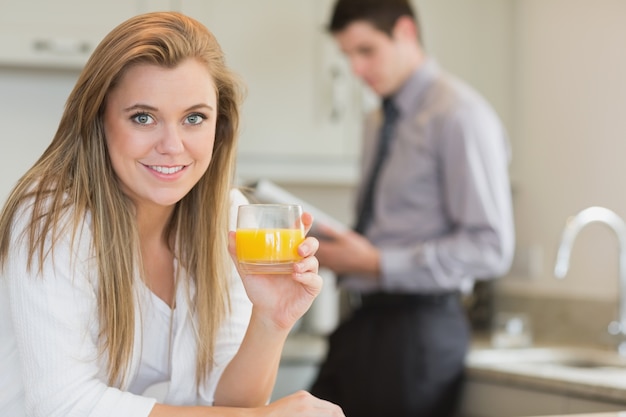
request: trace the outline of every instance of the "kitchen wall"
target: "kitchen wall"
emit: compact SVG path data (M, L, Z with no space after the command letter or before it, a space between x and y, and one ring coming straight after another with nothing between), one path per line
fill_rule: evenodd
M575 246L570 273L563 282L551 277L559 237L566 218L587 206L603 205L626 217L626 199L620 194L626 175L626 165L622 161L626 146L626 117L622 116L626 107L626 54L623 41L626 37L626 3L622 0L470 0L462 2L451 0L415 0L421 11L427 48L444 66L472 83L493 103L511 134L514 156L512 167L518 247L518 258L513 272L499 281L499 293L549 298L555 297L614 302L617 291L617 249L615 237L599 225L583 232ZM66 98L78 73L71 70L46 70L0 67L0 134L3 144L0 167L0 201L4 198L16 180L44 149L54 132ZM285 184L289 189L347 222L351 222L352 184L319 184L309 182Z
M578 298L614 302L617 297L617 240L603 225L592 225L581 233L574 247L570 272L564 281L556 280L552 274L559 238L567 217L589 206L600 205L612 209L626 219L626 197L622 191L626 183L626 165L623 160L626 153L626 50L623 43L626 38L626 2L619 0L524 0L515 2L514 89L514 160L512 171L514 180L518 254L531 259L532 268L520 267L518 274L502 281L501 291L537 296Z

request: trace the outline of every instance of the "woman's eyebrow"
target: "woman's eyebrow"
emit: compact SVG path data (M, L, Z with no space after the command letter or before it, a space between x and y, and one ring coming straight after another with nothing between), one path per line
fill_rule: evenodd
M138 103L124 109L125 112L128 112L136 110L145 110L156 111L159 109L158 108L145 104Z
M199 103L188 108L186 111L190 111L199 109L204 108L211 110L214 110L213 106L210 105L205 103Z
M158 108L150 105L138 103L124 109L125 112L129 112L138 110L158 111ZM200 103L191 106L184 111L189 111L196 110L201 108L205 108L210 110L214 110L213 106L204 103Z

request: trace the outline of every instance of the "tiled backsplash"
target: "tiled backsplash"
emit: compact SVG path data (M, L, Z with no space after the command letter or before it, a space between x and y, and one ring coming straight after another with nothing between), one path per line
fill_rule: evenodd
M497 294L494 298L494 313L501 312L513 312L524 313L530 318L534 340L540 343L573 344L577 345L610 348L614 346L615 340L609 335L607 328L610 322L618 318L618 301L610 302L598 300L568 299L552 297L504 294Z

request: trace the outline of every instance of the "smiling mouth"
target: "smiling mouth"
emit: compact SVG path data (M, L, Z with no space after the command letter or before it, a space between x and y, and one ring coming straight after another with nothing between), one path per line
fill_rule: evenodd
M148 168L162 174L166 174L169 175L174 174L180 171L186 167L185 165L175 166L171 167L155 165L147 165Z

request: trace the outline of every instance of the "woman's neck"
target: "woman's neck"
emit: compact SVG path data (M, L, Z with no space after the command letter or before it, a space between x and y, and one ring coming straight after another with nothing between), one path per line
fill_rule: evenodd
M137 217L140 249L143 263L142 268L144 274L143 279L152 292L173 308L175 298L174 255L171 249L173 242L168 241L169 237L167 230L173 212L173 208L154 207L148 208L143 207L137 210Z
M167 238L166 231L171 219L174 210L174 206L170 207L154 206L141 206L136 209L137 226L139 234L140 242L152 242Z

